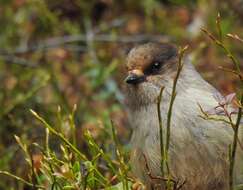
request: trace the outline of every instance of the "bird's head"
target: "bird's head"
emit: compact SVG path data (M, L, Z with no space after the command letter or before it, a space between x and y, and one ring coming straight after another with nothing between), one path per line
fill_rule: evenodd
M177 69L176 64L178 59L177 56L177 50L174 46L170 44L160 43L147 43L133 48L129 53L127 57L126 67L128 74L125 80L127 88L127 97L128 101L132 103L141 105L150 103L155 100L158 96L158 92L160 91L161 87L173 82L173 77L175 74Z

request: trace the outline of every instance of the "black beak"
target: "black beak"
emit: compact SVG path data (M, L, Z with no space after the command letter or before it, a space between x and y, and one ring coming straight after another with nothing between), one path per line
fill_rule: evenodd
M143 75L139 75L141 76L134 74L130 74L126 77L125 81L126 83L131 84L137 84L142 82L145 81L145 76Z

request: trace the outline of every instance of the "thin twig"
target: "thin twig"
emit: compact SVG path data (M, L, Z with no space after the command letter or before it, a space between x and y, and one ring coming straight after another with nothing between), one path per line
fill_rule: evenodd
M79 42L86 42L88 37L84 34L78 34L76 35L69 35L57 37L49 38L41 42L37 42L36 44L29 47L23 47L21 46L11 51L3 49L0 49L0 54L4 55L9 54L20 54L37 51L42 51L46 49L54 48L63 46L65 44ZM95 42L101 42L126 43L137 43L147 41L162 41L166 42L169 41L169 38L165 36L161 35L149 35L145 34L135 35L122 35L124 36L119 35L115 36L110 34L94 34L92 40ZM79 51L88 51L82 47L81 46L81 50L79 47ZM69 47L68 45L67 48Z
M230 125L231 123L225 119L216 117L209 116L203 109L199 103L197 103L201 112L203 115L198 115L199 117L205 120L207 120L220 121L226 123Z
M230 158L230 162L229 177L229 182L230 190L233 190L233 177L235 161L235 158L237 146L238 133L241 119L242 117L242 108L239 108L238 114L237 117L236 123L234 127L234 135L232 149ZM243 95L242 93L240 100L241 103L243 103Z
M180 73L181 73L183 67L183 63L182 61L184 54L188 47L189 46L185 46L185 47L180 49L179 52L179 57L177 71L175 78L173 82L173 84L171 98L169 106L169 108L167 116L167 125L166 136L165 153L166 159L168 159L168 154L170 138L170 129L171 125L172 111L173 105L176 95L176 88Z
M14 64L19 65L24 67L35 68L36 68L37 64L37 63L32 62L23 58L18 57L14 55L10 55L8 54L6 55L0 55L0 58L6 62L10 64Z
M180 185L180 181L178 179L177 181L170 177L171 178L167 178L162 176L153 176L153 174L152 174L148 164L147 159L144 153L143 155L145 162L145 166L147 171L147 175L148 175L150 179L155 180L160 180L166 182L172 182L173 184L173 190L179 190L185 185L186 181L185 179Z
M239 77L241 81L243 81L243 77L242 73L238 73L237 71L230 69L225 68L221 66L218 67L218 68L226 72L228 72L238 76Z
M163 134L163 128L161 114L161 107L160 109L161 103L162 95L164 88L163 86L160 91L160 93L158 97L157 108L158 118L159 122L159 126L160 140L160 146L161 162L161 166L160 164L161 170L161 175L164 176L164 161L165 157L164 153L165 153L164 149Z
M200 29L215 42L215 44L222 48L225 52L227 57L229 57L233 63L236 69L236 70L239 74L241 73L240 66L240 62L235 58L231 52L231 51L228 50L223 43L216 39L210 32L203 28ZM241 81L243 80L241 79L240 79Z
M238 36L239 35L233 34L227 34L227 36L235 40L239 41L243 43L243 39Z
M15 179L29 186L38 188L42 189L46 189L44 186L36 185L33 184L20 177L10 173L6 171L0 171L0 174L6 175Z

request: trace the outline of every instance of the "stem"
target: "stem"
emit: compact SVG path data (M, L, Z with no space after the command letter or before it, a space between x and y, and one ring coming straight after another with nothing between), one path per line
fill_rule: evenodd
M234 137L233 142L232 149L230 157L230 161L229 176L229 184L230 190L233 190L233 177L235 161L235 158L238 141L237 142L238 137L238 133L240 125L240 123L242 115L242 108L239 108L238 115L237 114L237 119L236 123L234 127ZM241 96L240 102L243 103L243 93Z
M170 138L171 119L172 115L172 111L173 105L176 95L176 87L179 76L183 67L182 59L184 54L184 53L188 47L189 46L185 46L185 47L179 50L179 56L177 72L174 80L173 83L172 93L170 103L168 112L167 117L167 124L166 137L165 154L166 158L168 158L168 154Z
M49 131L58 137L67 145L77 154L78 154L78 155L82 160L86 161L88 160L84 154L83 154L71 143L60 133L59 133L49 124L41 117L35 112L36 111L31 110L30 111L37 119L43 123L45 127L49 129Z
M159 128L160 140L160 144L161 160L161 174L163 178L164 176L164 158L165 160L164 152L165 154L164 150L163 135L163 128L161 115L161 111L160 107L161 103L162 95L164 88L163 86L160 91L160 93L158 97L157 108L158 117L159 123Z
M124 190L128 190L129 189L128 185L127 174L126 164L124 162L124 157L119 143L117 138L117 134L115 129L113 121L111 119L111 123L112 133L113 138L116 148L116 153L119 163L120 167L120 171L122 180L123 188Z
M76 134L76 128L74 118L75 113L77 109L77 107L76 103L73 107L72 113L69 115L69 121L71 130L72 140L72 144L76 147L77 147Z
M10 173L6 171L0 171L0 174L3 174L13 178L29 186L38 188L42 189L46 189L45 188L44 186L36 185L33 184L27 181L22 178Z
M218 13L216 21L217 28L219 37L219 41L222 42L223 41L223 37L221 27L221 18L220 13Z
M215 44L222 48L225 52L227 57L229 57L233 63L235 67L237 72L241 82L242 80L241 75L240 64L239 62L233 55L230 51L231 50L229 50L225 47L224 43L223 43L219 40L214 37L210 32L205 29L202 28L201 30L215 42Z

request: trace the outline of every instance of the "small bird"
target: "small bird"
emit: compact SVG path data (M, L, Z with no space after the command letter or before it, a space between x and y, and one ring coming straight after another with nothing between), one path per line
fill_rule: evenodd
M229 189L229 146L233 140L233 129L227 124L223 122L207 120L200 117L201 113L198 104L205 110L209 110L217 106L218 103L214 96L215 93L221 96L217 90L202 78L191 63L189 59L184 59L184 64L177 83L176 90L176 97L173 106L171 122L171 134L169 148L168 162L171 175L175 180L186 181L181 189L185 190L225 190ZM161 156L160 145L159 124L157 108L157 102L161 87L164 87L160 108L164 134L166 130L167 115L171 98L173 83L177 71L178 59L178 52L176 47L171 44L157 43L148 43L134 47L127 56L126 65L128 75L125 80L126 84L125 92L126 105L128 116L133 132L131 139L132 150L131 157L131 164L133 173L146 185L146 189L165 189L164 180L155 179L150 176L161 176ZM237 147L234 180L234 184L240 184L243 180L243 151Z

